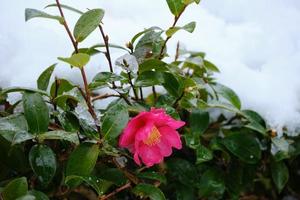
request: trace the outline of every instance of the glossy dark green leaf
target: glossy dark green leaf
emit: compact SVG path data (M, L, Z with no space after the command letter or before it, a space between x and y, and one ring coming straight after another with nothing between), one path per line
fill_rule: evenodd
M104 136L104 138L108 138L113 139L119 136L126 125L129 119L129 115L128 112L127 107L122 104L116 104L109 108L105 113L103 117L102 126L102 132Z
M127 180L127 179L124 174L121 170L116 168L106 167L104 166L99 169L99 176L100 178L111 182L118 186L122 186L122 185L126 184Z
M66 170L66 177L73 175L81 176L84 177L89 176L93 169L94 169L97 159L98 159L99 149L98 145L94 144L82 143L72 152L68 160ZM79 185L82 181L74 180L70 180L66 183L71 187L75 187Z
M26 194L28 190L28 186L27 179L24 177L20 177L22 178L17 178L9 182L4 188L1 194L3 199L4 200L15 200L20 197Z
M148 171L150 172L145 172L139 173L136 175L140 178L153 180L160 181L162 183L166 184L167 180L165 176L163 174L153 171Z
M62 130L59 130L55 131L51 131L38 135L38 139L39 141L50 140L63 140L68 141L75 144L79 144L78 134L75 132L67 132Z
M17 133L21 133L26 132L28 131L28 127L27 122L24 116L25 115L15 114L7 117L1 118L0 119L0 135L8 141L11 142L13 142L14 138Z
M273 182L275 183L276 187L279 192L280 193L283 189L287 183L289 179L289 170L284 162L285 161L281 161L277 162L273 161L271 163L271 171Z
M139 73L142 73L146 71L152 71L150 70L160 71L165 72L163 71L168 71L167 63L164 62L158 59L148 59L146 60L142 63L139 65Z
M176 78L172 73L163 73L164 82L163 85L164 87L168 92L171 95L178 98L182 95L183 89L182 84L183 86L183 84L180 79Z
M167 0L167 5L168 3L169 8L173 15L177 17L184 11L186 4L185 5L184 1L180 0Z
M139 196L143 197L147 197L151 199L152 200L164 200L166 199L162 191L158 188L152 185L148 184L139 184L134 188L133 188L132 192Z
M148 28L138 33L132 38L130 43L133 45L138 38L144 34L145 34L151 31L156 30L163 30L161 28L157 27L152 27Z
M169 37L173 36L176 32L180 30L184 30L190 33L192 33L194 30L196 26L196 22L191 22L181 27L176 26L174 27L169 28L166 32L167 37Z
M71 65L72 66L77 67L81 69L89 62L90 58L91 57L87 54L83 53L76 53L78 54L73 54L72 56L68 58L58 57L58 59Z
M254 164L258 162L261 158L261 151L260 146L256 138L249 134L237 133L225 137L223 140L223 143L228 150L237 157L244 162L251 164Z
M160 85L165 82L164 81L163 73L154 71L146 71L142 73L138 76L138 77L136 81L135 85L141 87L147 87L156 85Z
M89 88L94 89L98 89L105 86L108 86L108 84L114 82L114 81L118 81L122 79L122 77L113 73L109 72L101 72L97 74L96 75L93 79L93 81L89 84Z
M177 180L183 184L193 186L197 185L198 181L197 172L195 165L194 165L190 162L186 160L177 158L179 159L172 159L167 162L167 166L168 172L172 178L176 179Z
M80 180L84 182L88 185L90 186L97 192L98 196L100 196L104 194L109 188L112 184L113 183L96 177L88 176L90 177L85 177L73 175L66 177L65 182L67 183L72 180L75 181L76 181Z
M220 72L220 71L217 66L214 65L214 64L207 60L204 60L204 67L209 71L216 72Z
M82 15L77 22L74 28L73 34L77 42L81 42L82 41L90 35L100 24L104 15L104 10L100 9L93 9L88 11L83 14Z
M29 153L29 161L32 169L35 174L40 182L44 185L48 185L51 181L55 174L57 166L56 163L56 157L54 153L51 148L50 148L46 145L36 145L31 148L31 149Z
M42 73L39 77L37 81L37 83L38 89L46 91L48 87L51 76L55 68L56 64L53 64L44 71Z
M206 147L202 145L198 145L196 148L196 164L201 164L201 163L209 161L213 159L213 154L211 150Z
M244 117L250 122L244 126L248 128L249 128L258 132L264 135L264 136L267 135L267 131L265 127L265 122L263 118L257 113L255 111L249 110L243 110L242 112Z
M62 94L71 90L75 87L71 82L65 79L58 79L51 85L50 94L52 98L56 98L57 96L62 95Z
M189 121L190 127L193 134L199 135L203 134L206 129L208 128L209 124L209 113L203 110L199 109L193 109L190 114Z
M47 105L42 97L39 93L33 93L25 92L23 95L23 102L24 114L28 124L30 133L34 133L39 134L47 131L50 119L49 116L49 110Z
M199 192L201 197L205 198L206 197L215 197L220 199L221 198L225 190L225 185L222 172L218 170L214 169L208 169L201 177L198 188L199 188Z
M238 109L241 109L241 103L239 98L235 92L231 89L223 85L219 84L218 84L214 87L218 95L220 95L227 100L234 106Z
M17 132L14 136L12 141L12 145L20 144L29 140L31 140L35 138L35 135L32 134L27 132L28 131L19 131L21 132Z
M58 16L51 15L44 12L36 9L26 8L25 11L25 21L27 21L34 18L45 18L57 20L61 23L63 23L63 21L64 21L62 17Z

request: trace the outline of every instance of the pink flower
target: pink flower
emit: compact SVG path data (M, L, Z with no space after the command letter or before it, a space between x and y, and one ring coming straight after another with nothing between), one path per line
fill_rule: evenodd
M134 161L139 165L141 165L141 160L146 166L150 167L163 161L163 158L172 155L172 147L177 149L181 149L182 145L179 133L175 130L185 125L185 122L175 120L165 113L164 109L158 109L152 108L150 112L142 112L135 117L130 120L120 137L119 142L120 147L128 148L134 155Z

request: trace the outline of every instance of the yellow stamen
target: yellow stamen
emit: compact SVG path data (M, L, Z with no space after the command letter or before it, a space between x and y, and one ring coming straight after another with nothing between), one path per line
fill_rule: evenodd
M143 141L144 143L145 144L151 146L155 145L156 144L160 141L161 134L157 128L155 127L157 126L153 126L153 127L147 139Z

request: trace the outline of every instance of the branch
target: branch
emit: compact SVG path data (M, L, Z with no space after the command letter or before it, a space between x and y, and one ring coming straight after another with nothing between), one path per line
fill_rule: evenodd
M131 183L130 182L118 188L109 194L99 198L99 200L106 200L111 198L111 197L124 190L131 187Z
M133 92L134 92L135 100L138 100L138 96L133 84L130 70L127 74L128 74L129 83L132 88Z
M92 102L93 101L104 99L111 97L120 97L120 95L114 94L102 94L104 95L99 95L92 98Z
M85 91L85 95L83 92L82 94L87 104L89 113L90 113L93 118L99 134L100 139L101 137L100 128L98 124L98 119L96 114L91 103L90 90L89 92L88 84L85 71L84 68L82 68L80 69L84 84ZM75 51L76 53L80 52L78 50L78 44L76 40L74 38L70 30L66 20L62 9L59 0L56 0L56 3L59 10L60 14L63 19L63 25L65 28L72 43Z
M166 47L166 45L169 40L169 38L170 40L172 36L168 36L164 42L163 44L159 55L159 59L162 59L163 58L163 54ZM171 27L169 28L174 28L176 25L183 12L185 11L186 6L185 6L182 11L178 16L175 16L174 21Z

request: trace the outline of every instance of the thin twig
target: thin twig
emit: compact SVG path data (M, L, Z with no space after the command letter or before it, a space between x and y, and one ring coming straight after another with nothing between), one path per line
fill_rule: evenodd
M113 68L110 54L109 43L109 39L108 35L106 35L104 31L102 26L100 25L99 24L99 29L101 33L101 35L103 39L105 46L106 50L105 55L107 59L109 66L111 74L112 72L113 74ZM116 87L115 84L114 80L112 83L114 89Z
M178 40L177 44L176 49L175 59L173 60L177 61L179 57L179 52L180 44Z
M118 193L126 189L131 187L131 183L129 182L124 185L118 188L112 192L107 195L104 196L99 198L99 200L106 200L112 197Z
M127 74L128 74L129 83L132 88L133 92L134 92L135 100L138 100L138 96L132 81L131 73L129 70Z
M104 95L99 95L92 98L92 102L93 101L104 99L111 97L120 97L120 95L114 94L102 94Z

